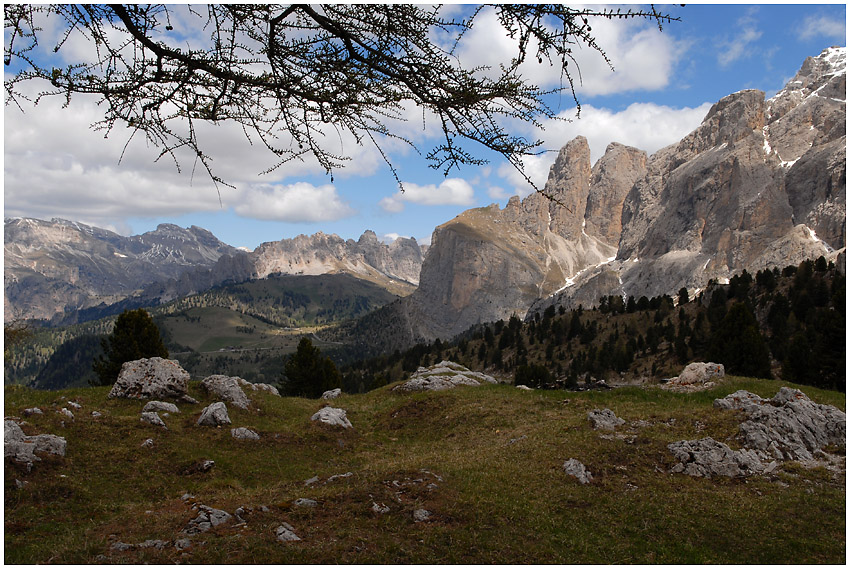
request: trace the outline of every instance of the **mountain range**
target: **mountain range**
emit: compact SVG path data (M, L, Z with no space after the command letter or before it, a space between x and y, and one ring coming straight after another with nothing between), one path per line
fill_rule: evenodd
M412 239L399 239L387 245L368 230L357 242L321 233L263 244L251 253L223 244L206 230L165 225L141 236L128 237L64 220L7 219L5 225L5 321L15 318L57 319L62 313L136 297L156 304L227 282L240 282L276 274L317 274L343 272L377 283L402 297L358 325L364 337L370 327L391 325L389 349L456 335L475 324L539 312L551 305L570 307L595 305L601 296L654 296L704 288L710 279L722 282L736 273L783 266L824 255L844 269L846 198L846 48L831 48L807 60L786 87L768 100L762 91L747 90L732 94L715 103L699 127L680 141L652 154L613 142L602 157L592 165L587 140L581 136L565 144L553 165L544 190L506 204L468 210L435 229L427 253Z

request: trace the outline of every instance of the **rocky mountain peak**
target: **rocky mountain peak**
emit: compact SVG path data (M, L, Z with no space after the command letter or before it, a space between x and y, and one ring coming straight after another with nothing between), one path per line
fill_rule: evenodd
M586 208L584 216L586 233L599 238L609 245L616 246L620 237L622 226L622 212L624 200L636 181L644 176L646 172L647 155L644 151L617 143L610 143L604 154L593 167L586 204Z

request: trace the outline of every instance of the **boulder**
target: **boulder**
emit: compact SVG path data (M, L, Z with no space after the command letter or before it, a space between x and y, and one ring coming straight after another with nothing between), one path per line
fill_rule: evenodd
M757 452L747 449L733 450L727 445L708 437L703 439L688 441L684 440L669 444L668 449L679 462L672 468L672 472L683 472L692 476L711 478L713 476L739 477L760 473L765 470Z
M158 357L153 357L127 362L123 364L121 371L116 382L108 395L109 398L158 399L170 398L175 399L181 399L187 396L187 387L190 376L179 364L176 360L170 360Z
M314 500L307 498L298 498L292 503L296 506L301 507L307 507L312 508L318 506L318 502Z
M214 426L214 427L232 423L231 422L224 402L216 402L203 409L196 425Z
M44 434L29 436L24 433L19 424L7 418L4 423L4 458L9 458L17 462L27 464L29 469L33 463L41 460L35 453L50 454L65 457L67 443L63 437L49 434Z
M40 408L36 407L32 407L34 408L30 408L24 409L23 414L26 416L30 416L34 414L41 415L43 414L43 412Z
M231 429L231 434L233 438L243 440L259 440L260 438L259 434L252 430L244 427L237 428Z
M565 473L570 476L576 477L581 484L586 484L592 481L592 474L586 469L585 465L576 459L572 458L564 462L563 466Z
M142 409L143 412L156 412L179 413L179 409L175 404L167 402L157 401L149 401Z
M244 409L248 409L250 401L242 389L240 382L241 378L222 375L213 375L203 379L200 385L210 393L218 397L224 401L232 404L237 407Z
M328 400L337 398L341 395L342 391L339 387L335 389L326 391L322 394L321 399Z
M197 517L191 520L184 529L183 533L191 535L208 531L212 528L227 522L232 518L232 515L225 511L202 505L199 508L199 513Z
M279 526L275 530L277 540L283 543L294 541L301 541L301 538L294 533L294 528L289 524L284 522Z
M595 409L588 413L588 418L591 423L593 429L598 430L609 430L613 431L618 426L625 424L624 420L618 417L609 409Z
M450 389L460 385L478 386L484 383L498 383L493 377L479 372L474 372L459 364L448 361L443 361L428 368L421 367L412 375L408 381L395 387L394 391L412 392L425 391L436 391Z
M161 428L167 429L166 425L156 412L147 411L143 411L141 414L140 421L156 426L163 427Z
M663 389L679 392L690 392L706 390L716 385L715 380L719 379L725 376L725 370L723 364L711 363L695 362L687 365L680 375L669 380L666 384L662 385Z
M768 400L745 391L739 391L714 402L715 407L726 409L741 409L748 419L741 424L739 438L744 446L759 451L764 459L793 460L814 460L814 452L830 444L846 445L846 414L833 406L816 404L800 390L783 387L774 397Z
M423 509L416 509L413 513L413 518L416 523L428 521L431 518L432 514L430 511Z
M280 396L279 392L277 388L271 385L262 383L253 383L246 380L242 378L236 377L242 387L246 388L250 388L255 391L263 391L274 395L279 397Z
M311 421L318 421L325 424L333 426L339 426L347 429L352 428L352 424L347 418L345 410L337 408L325 407L311 417Z

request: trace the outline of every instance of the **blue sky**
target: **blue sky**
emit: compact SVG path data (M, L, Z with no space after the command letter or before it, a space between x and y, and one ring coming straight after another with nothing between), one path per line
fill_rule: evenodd
M225 129L211 130L209 147L217 171L237 189L221 188L219 194L202 172L191 175L191 162L179 174L170 161L155 162L156 150L134 140L119 164L126 138L119 131L106 138L88 127L98 116L94 101L76 98L69 109L61 109L61 101L46 101L22 113L7 105L4 114L4 216L61 217L110 229L128 235L152 230L160 223L203 226L228 244L253 249L261 243L322 231L356 239L368 228L387 239L403 234L427 243L434 228L468 208L497 203L503 206L511 195L523 196L532 191L507 164L496 156L489 165L452 171L448 178L428 168L424 159L404 147L389 147L390 156L407 190L401 195L391 173L373 148L346 146L352 157L351 167L335 172L333 181L312 164L295 165L261 176L257 174L273 163L272 157L246 144L240 132ZM805 59L833 45L846 46L846 6L815 4L696 5L658 7L683 20L665 25L662 33L648 21L600 21L593 26L599 44L608 54L615 68L613 73L588 49L579 54L583 81L577 90L583 111L579 120L549 124L544 132L526 131L530 137L543 139L551 153L527 160L526 169L542 187L558 149L578 134L588 137L595 161L614 140L652 152L674 142L698 126L711 104L728 94L747 88L764 90L769 98L795 74ZM485 14L463 48L464 63L497 63L505 46ZM413 123L402 127L426 149L429 136ZM576 115L571 97L563 95L559 109L567 118ZM558 80L551 72L537 68L534 78L544 84ZM65 57L73 56L75 46L71 44Z

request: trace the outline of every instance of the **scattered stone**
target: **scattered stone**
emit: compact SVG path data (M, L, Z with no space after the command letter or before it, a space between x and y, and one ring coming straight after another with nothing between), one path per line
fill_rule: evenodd
M347 419L345 410L337 408L325 407L311 417L311 421L318 421L325 424L333 426L339 426L347 429L352 427L351 422Z
M141 447L146 448L152 448L154 445L154 439L150 438L149 438L142 442Z
M678 377L672 378L661 386L663 389L676 392L693 392L706 390L716 385L715 380L725 377L725 370L723 364L711 363L696 362L688 364Z
M231 433L232 437L237 439L244 440L259 440L260 438L259 434L252 430L244 427L240 427L231 429Z
M224 402L215 402L207 407L203 410L200 417L197 422L197 425L211 426L215 427L231 423L226 406Z
M149 401L142 409L143 412L157 412L178 413L180 412L178 408L175 404L167 402L157 401Z
M517 438L511 439L510 440L507 445L511 445L516 443L527 438L527 435L521 435L523 436Z
M526 385L517 385L516 388L522 390L531 391L534 389Z
M744 390L739 390L722 398L714 400L713 405L715 408L728 410L737 409L744 409L754 405L762 405L768 401L759 396Z
M158 426L168 430L166 425L156 412L142 412L141 414L140 421L143 422L148 423L154 426Z
M301 541L301 538L294 533L294 528L289 524L284 522L279 526L275 530L277 540L283 543L294 541Z
M18 489L22 489L30 483L27 481L23 481L16 479L15 480L15 484Z
M183 551L190 548L192 544L191 540L187 538L183 538L175 541L173 546L179 551Z
M379 503L373 502L371 508L371 510L377 514L386 514L390 512L390 508L383 503Z
M650 421L639 419L640 420L635 420L630 422L630 426L633 428L646 428L652 426L652 424Z
M318 506L318 502L314 500L306 498L299 498L294 501L294 506L305 507L310 507L310 508Z
M43 434L31 436L25 435L19 424L9 418L4 421L4 457L27 465L27 470L31 469L33 463L41 460L35 453L55 455L65 457L67 444L65 438L50 434Z
M337 388L335 389L326 391L322 394L321 399L328 400L335 399L340 396L342 392L341 388Z
M305 486L309 486L318 483L320 479L318 475L315 476L305 481Z
M176 360L171 360L158 357L151 357L124 363L119 374L116 382L108 395L109 398L158 399L170 398L179 399L187 394L187 387L190 376L180 365Z
M325 484L332 482L339 479L346 478L353 476L353 472L347 472L343 474L338 474L330 476L326 481Z
M67 405L71 407L76 410L78 410L82 408L82 407L79 403L72 401L68 400L70 401L67 401Z
M421 367L412 375L408 381L395 387L393 391L413 392L426 391L436 391L454 388L459 385L478 386L484 383L498 383L493 377L479 372L474 372L459 364L445 360L428 368Z
M180 472L183 475L190 475L209 472L215 465L214 460L204 459L200 459L183 468Z
M181 498L182 501L187 501L195 498L195 496L187 492L182 495Z
M39 415L43 415L43 411L39 408L36 407L32 408L24 409L23 414L26 416L30 416L35 414Z
M203 505L199 506L199 513L197 517L190 521L184 529L183 533L191 535L208 531L212 528L227 522L232 519L232 515L223 510L213 508Z
M747 449L733 450L727 445L709 437L693 441L680 441L669 444L668 449L679 462L670 470L675 473L683 472L691 476L702 477L722 476L733 477L747 476L763 472L764 467L757 452Z
M59 413L72 420L74 419L74 416L72 412L68 409L63 407L62 409L58 411Z
M131 544L117 541L110 546L110 550L118 552L124 552L132 550L135 547Z
M250 401L240 386L240 377L231 377L223 375L211 375L201 381L201 386L210 393L235 406L244 409L248 409Z
M98 411L92 411L91 416L94 418L98 418L102 416L102 413Z
M593 480L591 472L586 469L585 465L576 459L572 458L564 462L563 466L565 473L578 479L581 484L587 484Z
M155 540L147 540L141 543L137 544L136 548L143 549L154 548L158 550L161 550L170 545L170 542L162 540L157 539Z
M595 409L588 413L588 417L594 430L608 430L613 431L618 426L625 424L624 420L618 417L609 409Z
M413 518L416 523L428 521L431 518L432 514L430 511L423 509L418 509L413 512Z

